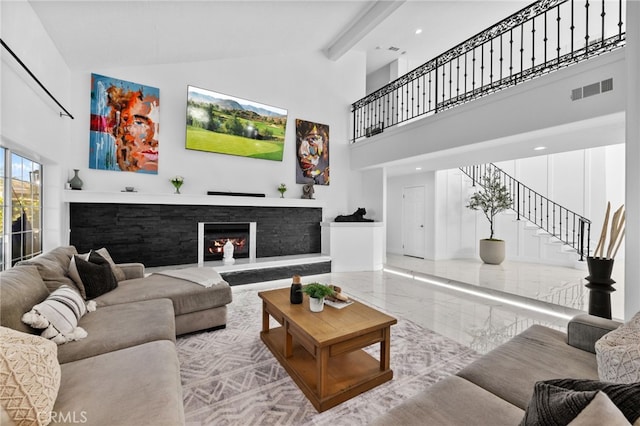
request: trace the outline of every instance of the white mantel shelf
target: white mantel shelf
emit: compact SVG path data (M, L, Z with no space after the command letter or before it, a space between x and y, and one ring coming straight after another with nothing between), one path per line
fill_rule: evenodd
M244 197L238 196L200 195L192 194L168 194L137 192L100 192L81 190L64 190L63 195L63 201L67 203L94 203L117 204L159 204L192 205L237 206L280 207L298 207L325 208L324 201L295 198Z

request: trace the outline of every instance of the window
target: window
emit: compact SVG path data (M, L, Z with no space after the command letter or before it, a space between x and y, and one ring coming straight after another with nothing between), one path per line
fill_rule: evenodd
M0 213L0 229L2 233L2 246L0 252L0 270L5 269L19 261L30 258L40 253L42 249L41 236L41 224L42 220L41 205L41 189L42 165L5 149L0 149L0 197L2 197L2 209Z

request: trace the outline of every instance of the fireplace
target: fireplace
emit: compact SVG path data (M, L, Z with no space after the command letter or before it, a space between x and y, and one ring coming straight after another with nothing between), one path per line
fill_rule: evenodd
M256 256L255 244L256 236L256 222L200 222L198 225L198 264L202 266L205 261L215 261L223 259L223 246L229 240L234 246L234 252L233 256L235 259L248 258L250 262L255 262Z

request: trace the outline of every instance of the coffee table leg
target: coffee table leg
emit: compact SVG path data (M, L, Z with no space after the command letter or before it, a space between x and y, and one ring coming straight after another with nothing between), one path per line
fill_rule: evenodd
M286 319L283 325L285 329L285 338L284 355L287 359L293 355L293 338L291 334L290 333L290 325L289 323Z
M380 343L380 371L387 371L390 367L390 327L387 327L383 330L384 338Z
M328 371L329 347L323 347L325 348L320 348L316 359L317 367L317 390L319 398L323 398L326 393L326 387L327 377Z
M262 305L262 331L266 333L269 331L269 315L266 308L266 302L263 301Z

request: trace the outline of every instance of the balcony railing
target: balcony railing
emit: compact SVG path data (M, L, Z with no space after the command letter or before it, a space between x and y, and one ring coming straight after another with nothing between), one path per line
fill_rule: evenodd
M458 105L615 49L625 45L625 28L626 4L625 0L540 0L526 7L376 91L352 104L353 131L352 143L381 132L386 128L424 116L434 114Z
M530 188L514 178L492 163L478 165L460 167L463 173L470 177L474 186L478 184L482 185L485 176L497 174L502 185L506 187L513 201L511 208L517 215L517 220L524 219L563 243L574 249L580 257L579 261L583 261L590 252L590 235L591 221L585 217L553 201Z

